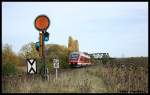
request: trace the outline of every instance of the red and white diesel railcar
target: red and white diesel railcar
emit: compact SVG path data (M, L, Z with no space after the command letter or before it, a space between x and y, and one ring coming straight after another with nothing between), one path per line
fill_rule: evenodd
M71 67L78 67L82 66L91 65L91 63L90 59L91 59L89 55L81 52L72 52L71 54L70 52L69 59L69 63Z

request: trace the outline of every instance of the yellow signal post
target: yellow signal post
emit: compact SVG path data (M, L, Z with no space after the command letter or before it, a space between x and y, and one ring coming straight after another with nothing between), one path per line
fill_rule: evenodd
M39 54L41 58L43 55L43 34L41 30L40 32L40 51Z
M40 55L42 63L44 66L44 73L43 77L47 80L47 76L46 67L47 69L45 61L44 46L44 32L42 31L40 31Z

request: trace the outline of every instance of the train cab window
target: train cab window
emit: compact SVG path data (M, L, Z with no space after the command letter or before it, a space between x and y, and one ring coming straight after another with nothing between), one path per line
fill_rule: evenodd
M69 59L73 60L77 60L79 56L78 54L71 54L69 57Z

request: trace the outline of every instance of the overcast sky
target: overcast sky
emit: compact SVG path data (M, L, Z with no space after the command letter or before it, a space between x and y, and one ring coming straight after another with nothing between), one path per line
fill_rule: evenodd
M50 40L45 44L59 44L67 46L68 44L68 37L71 36L76 39L77 39L79 43L79 47L80 51L91 53L103 52L107 52L113 57L120 57L125 56L123 57L140 56L148 56L148 2L2 2L2 45L7 43L11 45L14 52L18 53L23 45L32 42L37 42L39 35L39 31L36 30L34 26L34 21L37 16L41 14L45 14L49 17L51 22L50 26L47 30L50 34Z

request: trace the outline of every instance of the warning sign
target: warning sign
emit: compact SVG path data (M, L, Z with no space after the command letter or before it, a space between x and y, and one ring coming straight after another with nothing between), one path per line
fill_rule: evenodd
M36 67L36 63L35 59L27 59L27 73L32 74L36 73L37 72Z

